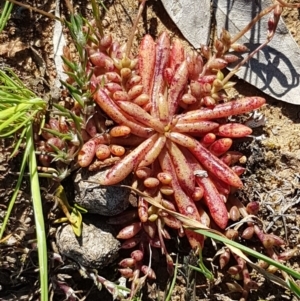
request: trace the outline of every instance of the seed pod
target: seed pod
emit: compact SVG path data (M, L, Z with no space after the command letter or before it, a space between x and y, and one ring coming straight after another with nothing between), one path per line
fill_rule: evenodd
M157 227L155 223L150 221L147 221L143 223L143 227L144 231L148 234L149 237L153 239L155 236L157 231Z
M134 87L135 86L137 86L141 81L141 76L135 74L135 75L132 76L127 80L126 85L126 89L128 90Z
M216 138L216 135L212 133L208 133L206 134L201 138L200 142L204 147L208 147L210 145L214 142L215 142Z
M247 213L249 214L256 215L258 213L259 209L259 203L255 201L252 201L248 203L246 207Z
M132 102L140 106L143 106L147 104L148 102L149 104L149 100L150 98L148 94L143 93L139 95L139 96L132 100Z
M95 156L96 144L94 140L90 140L84 144L79 152L78 157L78 164L82 167L86 167L90 165L93 160L94 156Z
M151 205L148 210L148 214L150 215L153 214L157 214L158 208L152 205Z
M235 275L239 274L242 270L242 268L238 265L236 265L231 267L226 271L231 275Z
M212 87L211 83L202 83L200 87L201 89L201 94L210 94L211 92Z
M234 283L226 283L226 285L228 289L230 292L234 292L243 293L244 291L242 287L237 283L236 282Z
M235 55L231 54L226 54L222 57L229 63L233 63L239 60L239 57Z
M246 170L247 169L241 166L235 165L237 166L232 166L231 169L239 176L243 174Z
M240 218L240 214L239 210L236 206L232 206L229 212L229 216L231 220L235 222L239 220Z
M153 188L157 187L160 183L161 182L157 179L158 178L150 177L144 180L144 186L148 188Z
M197 101L196 97L189 93L185 93L182 97L182 99L181 99L184 104L191 105L197 102Z
M231 36L229 32L224 28L222 28L222 31L220 37L221 41L226 45L230 45L231 43Z
M272 248L274 246L280 246L285 245L285 244L284 240L283 240L279 237L275 235L271 234L264 234L263 237L262 242L265 248Z
M129 135L131 131L129 127L122 125L120 126L116 126L111 129L110 132L111 137L123 137Z
M197 206L198 211L200 218L200 223L201 223L206 226L209 227L210 227L210 218L206 211L202 208L201 203L198 203Z
M293 257L294 256L298 253L298 248L294 248L294 249L287 250L283 252L278 255L278 259L282 261L286 261Z
M96 150L95 151L96 155L99 160L103 160L109 157L110 155L110 150L108 146L104 144L100 144L96 146Z
M228 64L224 59L218 58L214 58L216 59L213 59L208 62L208 66L206 66L210 69L218 69L216 70L224 69L227 65Z
M170 184L172 180L172 176L169 173L165 172L161 172L157 174L157 177L160 182L165 185L166 185Z
M142 261L143 257L143 252L140 250L136 250L132 252L130 256L137 262Z
M45 147L47 151L55 151L53 147L52 146L52 145L57 148L61 150L64 146L64 141L57 137L53 137L49 139L48 139L46 143Z
M135 173L136 176L140 179L144 179L149 178L152 174L152 170L148 167L138 167L138 168Z
M123 242L121 246L121 249L130 249L136 246L137 246L137 245L141 240L141 238L139 237L135 237L131 238Z
M231 44L230 47L232 49L235 51L240 52L244 52L249 51L249 47L248 49L245 45L239 44Z
M163 71L163 77L167 84L170 85L174 76L174 70L171 68L165 68Z
M179 229L181 228L181 224L180 221L179 221L174 217L170 215L163 217L163 220L165 224L169 227L173 229Z
M252 238L254 233L254 227L252 226L250 226L246 228L243 232L241 236L243 239L247 239L247 240Z
M111 82L106 84L105 83L105 88L110 92L113 94L118 91L122 91L122 87L117 83Z
M263 269L267 269L269 265L268 263L262 260L258 260L257 264L258 266L259 267Z
M97 129L96 124L94 118L89 118L89 119L85 126L85 129L90 136L93 137L97 134Z
M257 290L259 287L257 283L257 282L254 281L250 279L246 280L248 281L244 281L244 283L245 287L249 290Z
M187 59L189 78L192 80L196 80L199 76L203 69L203 60L201 55L199 55L196 51L192 51L187 55Z
M213 85L215 91L218 91L222 89L223 88L223 84L221 80L217 78L217 79L214 80Z
M66 117L64 116L60 116L59 119L59 131L62 133L68 133L69 131L69 127L66 121Z
M224 249L223 253L220 255L219 259L219 263L220 269L223 269L228 263L230 259L230 251L228 249Z
M129 97L127 93L128 92L122 91L118 91L114 92L112 96L113 100L118 101L129 101Z
M224 137L233 138L241 138L249 135L252 133L252 129L242 124L236 123L230 123L222 125L221 125L218 130L217 135Z
M110 48L109 47L109 52L108 52L111 57L114 58L121 58L122 56L122 54L120 50L120 46L119 42L115 41L113 41Z
M192 81L190 84L191 93L196 99L200 99L200 98L202 94L201 85L200 83L196 81Z
M101 38L100 42L100 46L106 49L110 47L112 43L112 36L110 34L106 34Z
M132 224L124 228L118 233L117 238L120 239L128 239L132 238L140 231L142 227L141 222L135 222L137 223L132 223Z
M135 86L134 86L128 91L128 95L130 100L134 99L141 95L143 91L143 86L141 85L137 85Z
M172 195L174 192L173 188L169 186L164 186L166 185L160 187L160 192L165 195Z
M237 151L229 151L221 157L221 160L229 166L230 166L238 162L241 164L243 164L240 160L243 156L243 154Z
M107 55L102 52L93 50L90 50L89 60L96 66L105 68L105 70L109 71L113 71L114 67L114 63L112 59Z
M135 259L131 258L127 258L123 259L120 263L119 261L119 266L123 267L124 268L130 268L134 267L135 263L136 263Z
M222 53L224 49L224 45L223 42L222 42L218 39L217 38L214 42L214 46L216 50L218 53Z
M113 144L109 146L109 148L112 154L116 156L120 157L124 155L126 151L124 147L119 145L115 145Z
M237 230L231 229L227 229L229 230L226 230L225 234L228 239L235 240L238 236L239 235Z
M165 217L169 215L166 211L162 209L158 209L157 214L161 217Z
M147 221L148 219L148 203L144 198L140 197L138 199L138 214L141 222L143 223Z
M232 158L231 153L230 155L227 151L222 157L219 158L227 165L230 166L232 163Z
M149 221L153 222L157 220L158 219L158 215L156 214L151 214L148 219Z
M211 153L218 157L222 155L228 151L232 145L233 142L232 139L228 138L222 138L217 140L209 146L209 151L210 149Z
M265 270L268 272L272 274L275 274L278 270L278 268L272 265L271 265Z
M109 72L105 73L105 75L108 81L114 82L117 83L121 83L121 79L120 75L116 72Z
M207 75L199 77L199 79L197 81L201 83L203 85L207 83L210 84L212 84L215 79L217 78L217 75ZM219 72L221 70L218 70L218 74Z
M50 129L54 130L59 132L60 131L59 122L58 120L54 118L50 118L48 123L50 127Z
M156 238L152 239L149 241L151 246L155 248L161 248L161 243L159 237L154 237Z
M124 268L122 269L118 269L118 270L123 277L128 278L132 278L133 276L133 270L130 268Z
M201 52L203 56L207 59L209 59L211 55L211 51L209 47L206 45L201 45Z
M144 264L141 268L141 271L151 279L156 279L156 277L155 273L152 268L149 267L145 265Z
M169 210L174 211L176 211L175 205L170 201L168 200L162 199L161 203L163 207L164 207Z
M132 72L130 68L123 68L120 70L121 78L125 80L129 78L131 76Z
M204 191L203 187L198 187L200 186L196 187L195 188L195 189L191 197L192 197L193 201L198 202L196 201L200 201L203 197L204 193Z
M43 165L41 166L48 167L50 166L52 161L52 157L47 155L42 154L38 156L39 160L39 162Z

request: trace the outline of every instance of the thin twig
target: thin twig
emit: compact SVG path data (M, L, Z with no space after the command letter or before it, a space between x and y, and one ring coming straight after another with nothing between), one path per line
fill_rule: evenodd
M63 23L65 19L57 17L56 16L52 14L39 9L26 4L20 2L15 0L7 0L10 2L17 5L25 8L31 11L33 11L45 16L49 17L51 19L55 19Z

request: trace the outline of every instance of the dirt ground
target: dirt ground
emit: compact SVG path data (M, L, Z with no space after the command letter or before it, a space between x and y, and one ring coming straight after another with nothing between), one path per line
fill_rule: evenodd
M241 141L235 145L235 149L241 150L248 156L247 171L243 176L244 189L236 193L245 204L252 199L260 203L259 216L268 232L278 235L286 241L285 250L300 248L300 107L277 101L245 83L237 80L236 91L243 95L258 95L266 97L268 103L261 111L266 117L266 124L254 132L255 139ZM37 13L15 6L10 20L4 31L0 35L0 68L8 67L13 69L27 86L43 97L58 93L55 87L56 70L53 60L53 45L52 40L54 21ZM0 245L0 300L39 300L35 291L38 287L37 258L34 245L31 241L34 237L34 230L32 210L28 193L28 183L25 181L12 215L8 230L18 233L18 241L11 240L7 246ZM220 272L214 283L207 283L203 276L196 276L196 295L193 294L193 285L189 282L188 271L183 269L183 273L179 275L172 299L177 301L202 300L237 300L239 295L229 293L225 283L229 276ZM121 41L125 41L129 35L137 9L137 1L129 0L123 1L105 1L108 12L104 14L103 22L105 30L110 32ZM141 21L134 45L135 49L141 38L146 32L155 36L165 28L172 35L184 39L164 10L159 0L149 0ZM0 147L0 221L4 217L8 202L16 182L19 162L18 158L8 161L10 151L8 141L2 141ZM58 272L73 276L69 281L74 289L82 292L77 294L83 299L89 290L86 300L112 300L108 293L99 293L90 280L84 279L74 269L77 263L67 260L64 268ZM250 293L249 300L298 300L288 292L253 272L253 276L260 285L259 289ZM147 284L142 300L156 301L156 293L165 289L167 278L162 257L158 265L158 281ZM286 9L283 15L290 31L300 46L300 14L298 10ZM37 0L30 0L26 3L45 11L54 13L55 1ZM75 0L74 6L78 12L90 19L91 7L87 0L79 1ZM299 254L286 264L300 273ZM209 251L212 247L207 240L207 248L203 251L207 264L214 254ZM56 290L51 300L65 300L64 294ZM63 15L69 16L68 9L63 0L60 5ZM54 236L49 233L49 248L54 242ZM180 261L188 260L188 253L183 252ZM49 272L50 277L57 272L52 266ZM46 215L51 205L45 204L45 217ZM65 37L71 41L65 29ZM184 42L187 48L189 43Z

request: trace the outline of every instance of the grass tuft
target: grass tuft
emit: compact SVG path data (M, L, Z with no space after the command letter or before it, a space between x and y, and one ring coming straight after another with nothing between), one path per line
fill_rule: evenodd
M33 92L26 88L21 81L10 69L4 71L0 70L0 137L5 138L13 138L14 144L14 150L11 157L18 152L23 152L23 156L18 179L13 195L9 203L5 217L0 230L0 240L1 240L6 228L11 213L22 183L26 167L28 166L29 171L31 194L33 205L37 239L41 295L40 300L44 301L48 301L48 280L47 249L45 229L38 173L34 143L34 137L33 130L35 123L41 125L46 107L46 102L36 96Z

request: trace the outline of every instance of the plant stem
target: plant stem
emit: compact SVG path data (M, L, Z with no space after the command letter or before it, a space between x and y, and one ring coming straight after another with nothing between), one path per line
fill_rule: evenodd
M26 137L28 150L29 150L28 163L29 167L30 179L31 190L34 212L36 231L38 251L39 270L40 278L41 295L40 298L41 301L48 301L48 283L47 252L47 248L44 221L42 203L40 191L39 179L33 141L33 134L32 125L30 124L27 129L27 133Z

